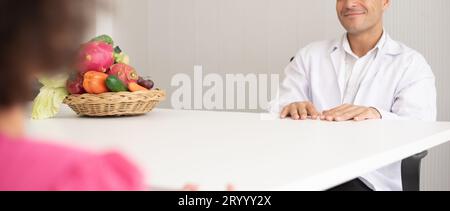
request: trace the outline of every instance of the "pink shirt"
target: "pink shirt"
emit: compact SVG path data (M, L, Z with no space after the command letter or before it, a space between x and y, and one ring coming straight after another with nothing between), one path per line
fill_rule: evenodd
M135 166L123 157L116 153L96 154L84 151L53 145L34 142L24 139L16 140L0 135L0 190L76 190L140 190L144 190L143 180L140 173Z

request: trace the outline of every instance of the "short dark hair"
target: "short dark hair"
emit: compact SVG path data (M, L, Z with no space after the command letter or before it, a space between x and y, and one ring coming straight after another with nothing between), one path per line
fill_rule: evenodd
M85 0L2 0L0 3L0 107L6 107L18 103L22 103L30 98L32 92L30 81L34 74L47 73L57 70L70 65L81 42L85 31L88 17L86 15L90 7ZM90 1L91 8L95 6L94 1Z

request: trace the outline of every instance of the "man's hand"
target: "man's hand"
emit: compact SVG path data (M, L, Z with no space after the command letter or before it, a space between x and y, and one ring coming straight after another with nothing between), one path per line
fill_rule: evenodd
M358 106L346 104L333 109L332 109L328 111L324 111L321 117L322 120L331 121L349 121L347 120L362 121L372 119L380 119L382 118L380 113L379 113L377 109L369 107Z
M304 120L308 119L308 117L315 120L319 118L320 117L320 113L316 110L315 106L310 102L300 102L296 103L293 103L285 107L281 113L281 118L285 118L290 117L295 120Z

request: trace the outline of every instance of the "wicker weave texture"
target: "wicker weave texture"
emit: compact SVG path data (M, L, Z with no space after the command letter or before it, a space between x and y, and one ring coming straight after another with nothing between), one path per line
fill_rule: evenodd
M100 94L93 94L71 95L67 97L64 101L71 109L81 116L101 117L110 116L128 116L145 114L153 110L161 101L165 100L165 92L158 90L152 90L150 91L128 92L116 92L118 93L111 92Z

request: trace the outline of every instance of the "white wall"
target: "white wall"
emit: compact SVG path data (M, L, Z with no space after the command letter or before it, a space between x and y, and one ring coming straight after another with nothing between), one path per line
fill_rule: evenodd
M167 0L115 0L116 4L113 22L113 34L116 40L131 56L133 65L137 67L140 72L153 77L159 87L164 88L170 93L175 89L170 84L171 77L177 73L192 73L194 64L203 64L205 73L277 73L281 74L289 59L301 47L312 41L338 37L343 31L337 20L334 9L335 1L325 0ZM450 49L450 15L447 11L450 7L450 0L393 0L392 7L386 16L386 28L393 38L401 41L423 53L433 68L436 75L439 94L439 120L450 121L450 87L449 80L450 55L446 49ZM432 150L424 165L423 190L450 190L450 144ZM161 106L169 107L171 103L167 102Z

